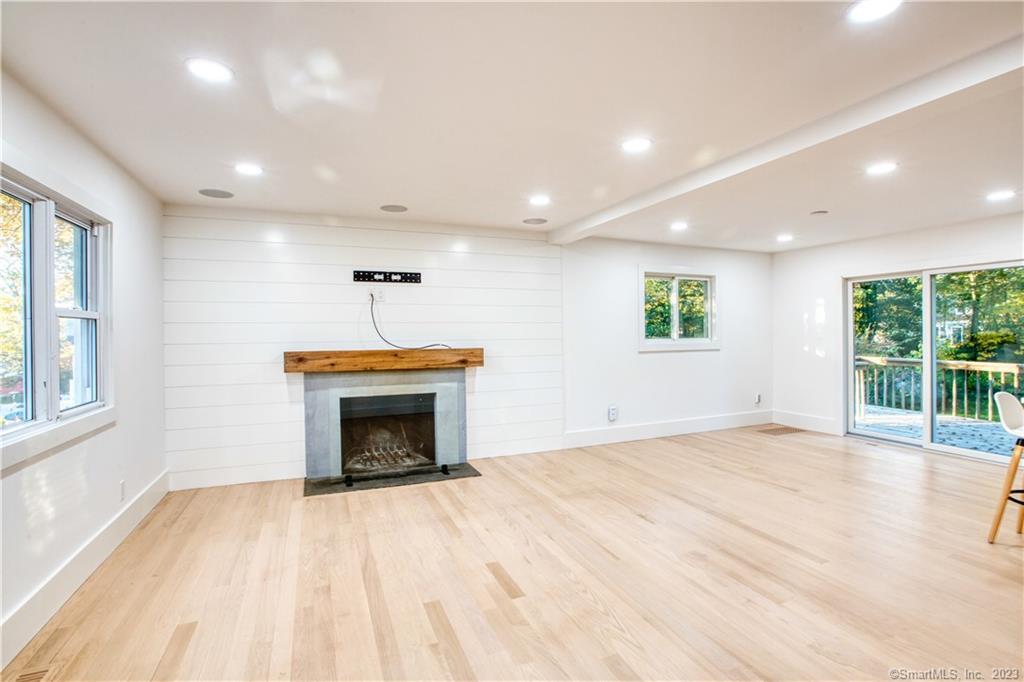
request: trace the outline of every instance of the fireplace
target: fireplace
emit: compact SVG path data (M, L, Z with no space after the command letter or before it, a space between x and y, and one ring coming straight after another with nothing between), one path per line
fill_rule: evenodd
M435 415L436 393L413 393L394 395L364 396L340 398L340 441L342 474L357 478L401 475L436 466Z
M479 475L467 462L466 451L465 369L444 368L416 370L354 372L306 372L303 377L305 411L306 495L350 490L360 490Z

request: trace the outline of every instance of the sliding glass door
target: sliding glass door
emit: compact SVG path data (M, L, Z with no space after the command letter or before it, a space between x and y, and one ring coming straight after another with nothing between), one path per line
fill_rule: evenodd
M1014 440L1001 429L993 395L1002 390L1024 398L1024 263L1016 263L935 270L848 281L848 430L852 433L923 445L940 450L990 457L1009 456Z
M853 397L851 431L906 441L921 442L924 426L922 376L923 339L922 330L922 276L910 275L851 282Z
M1022 398L1022 373L1024 369L1024 266L1005 266L930 273L934 391L932 436L934 444L962 450L1003 455L1011 454L1014 439L1001 428L993 395L997 392L1006 391Z

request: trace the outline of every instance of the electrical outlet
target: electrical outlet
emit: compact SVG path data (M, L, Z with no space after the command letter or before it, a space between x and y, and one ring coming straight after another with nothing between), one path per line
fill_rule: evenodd
M607 417L608 421L613 422L617 420L618 416L618 407L615 405L609 405L607 412Z
M125 481L121 480L119 483L119 492L120 500L122 503L125 499Z
M385 291L385 287L371 287L369 290L369 295L372 295L375 302L378 303L382 303L386 301Z

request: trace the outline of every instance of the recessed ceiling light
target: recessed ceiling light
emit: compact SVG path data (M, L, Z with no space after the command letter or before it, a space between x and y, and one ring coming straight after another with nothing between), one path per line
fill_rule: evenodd
M1004 189L991 192L986 197L988 201L996 202L1008 200L1016 196L1016 191L1009 189Z
M189 71L196 77L208 82L217 83L224 83L233 79L234 75L230 68L223 64L212 60L201 58L193 58L186 61L186 65Z
M257 176L263 174L263 168L256 164L245 162L240 162L235 165L235 170L240 174L250 176Z
M671 223L670 228L673 231L678 232L685 231L688 227L688 223L684 221L676 221Z
M893 161L881 161L869 165L865 170L868 175L877 176L891 173L897 169L897 163Z
M529 203L533 206L546 206L551 203L551 199L548 195L542 194L532 195L529 199Z
M846 14L847 20L853 23L867 23L875 21L884 17L896 10L903 0L860 0L852 5L848 10Z
M648 150L652 145L652 139L641 137L626 139L622 142L621 147L624 152L632 154L641 153Z
M231 198L235 195L228 191L211 188L197 190L199 194L211 198L226 199Z
M542 218L529 218L522 221L524 224L531 225L541 225L546 224L549 220Z
M784 233L786 234L781 234L776 237L777 242L784 243L793 241L794 237L792 234Z
M379 207L381 211L395 213L402 213L407 211L408 209L406 206L402 205L387 204Z

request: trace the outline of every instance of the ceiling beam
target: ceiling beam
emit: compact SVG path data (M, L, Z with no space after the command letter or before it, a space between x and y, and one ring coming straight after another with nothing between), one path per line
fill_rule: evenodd
M806 149L1012 71L1024 67L1024 35L1007 41L798 128L732 156L672 180L576 221L566 224L548 232L548 241L555 244L568 244L593 235L604 224L747 171L786 156Z

